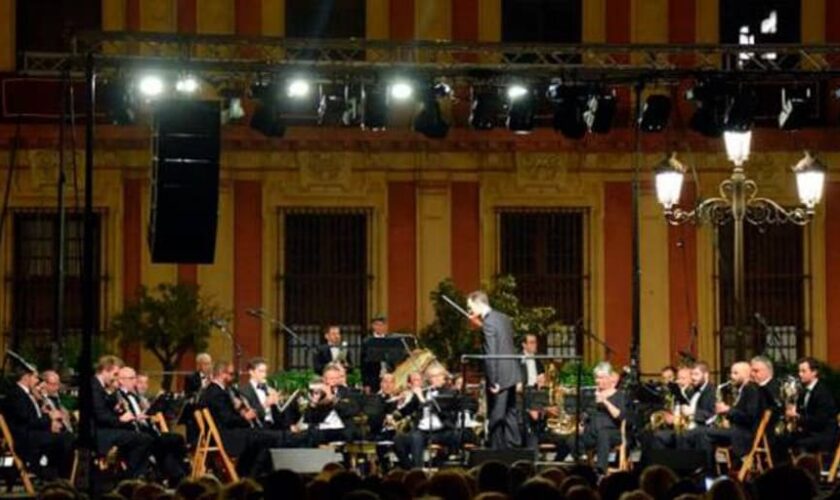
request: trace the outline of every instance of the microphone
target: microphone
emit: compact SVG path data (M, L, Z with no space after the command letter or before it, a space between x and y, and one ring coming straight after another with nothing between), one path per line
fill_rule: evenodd
M251 316L261 318L264 314L264 310L261 308L248 308L247 310L246 308L246 313Z

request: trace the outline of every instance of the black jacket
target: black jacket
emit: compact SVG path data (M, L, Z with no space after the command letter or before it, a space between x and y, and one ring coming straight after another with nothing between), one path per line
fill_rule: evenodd
M185 377L184 385L184 389L185 395L190 396L197 395L201 391L202 387L202 377L200 372L197 371Z
M799 415L799 425L802 430L807 433L832 435L836 433L838 427L836 418L837 410L836 404L830 388L823 381L818 381L812 390L807 407L804 405L806 390L802 390L798 397L797 408Z
M15 382L10 388L4 403L4 416L14 439L18 447L25 446L29 441L30 434L36 432L50 432L51 422L49 416L42 412L39 419L38 412L28 394Z
M459 393L453 389L445 387L438 390L437 399L439 400L448 399L452 402L447 406L440 402L436 404L429 399L429 391L424 391L425 403L421 403L417 397L413 395L410 401L396 412L398 417L411 417L415 427L416 428L423 416L423 409L429 407L433 413L437 415L445 429L455 429L458 415L464 404Z
M208 408L217 426L220 430L224 430L242 428L250 428L251 424L235 409L230 392L215 383L211 383L203 392L201 398L201 402L204 407Z
M715 390L710 383L707 383L700 393L700 395L696 405L694 416L694 421L699 425L706 425L709 420L716 415L715 410L716 399Z
M528 377L526 360L522 360L520 364L521 370L521 375L523 384L527 384L527 375ZM543 374L545 370L544 365L540 359L534 359L536 370L537 375Z
M95 376L92 381L93 417L93 422L96 429L111 429L132 430L133 426L129 423L120 422L119 418L120 414L116 410L118 403L116 395L107 393L104 387Z
M727 416L732 425L743 430L754 431L757 427L762 415L764 401L761 394L759 386L751 382L747 382L741 389L741 393L736 402L730 409Z
M329 344L321 344L316 349L314 356L314 369L316 373L321 374L326 366L330 363L334 361ZM349 358L345 358L344 365L350 369ZM338 346L341 349L346 349L346 347Z
M511 319L506 315L492 309L482 320L484 354L489 355L516 355L513 338L514 333ZM517 359L496 359L485 361L485 374L489 386L497 385L502 389L511 388L522 381L521 362Z

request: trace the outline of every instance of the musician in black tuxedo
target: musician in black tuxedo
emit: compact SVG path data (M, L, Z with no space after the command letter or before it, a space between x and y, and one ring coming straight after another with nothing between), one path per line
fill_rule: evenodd
M358 433L353 418L362 412L356 396L346 385L346 373L340 364L330 364L324 369L322 383L314 385L310 394L310 403L304 414L304 420L308 424L310 432L309 441L314 445L320 445L332 442L349 442L357 439Z
M376 316L371 323L372 335L365 338L361 345L360 356L362 382L365 394L376 394L380 389L379 385L381 374L392 372L395 367L390 364L382 361L378 361L371 359L372 342L376 339L384 338L388 336L388 326L387 319L383 316Z
M154 441L151 436L135 431L136 416L117 402L116 385L119 371L123 366L122 360L115 356L106 355L99 359L95 376L92 381L93 422L95 430L97 452L104 456L112 447L117 446L119 457L125 461L127 468L125 474L129 477L139 477L145 473L149 464L148 460Z
M60 395L62 384L59 374L53 370L46 370L41 375L42 382L41 385L44 396L48 398L52 407L60 413L62 418L60 428L61 432L73 432L75 428L71 413L65 408L61 400Z
M460 395L453 389L447 386L447 373L444 367L434 363L425 371L428 387L424 392L420 387L415 386L395 414L397 418L411 418L411 427L406 431L397 433L394 439L394 447L400 466L406 470L423 467L425 449L430 443L440 445L450 451L459 445L457 421L461 408Z
M713 469L714 465L714 447L718 445L731 445L733 453L733 464L740 464L741 459L750 451L755 432L761 419L762 411L762 398L759 387L750 378L750 364L746 362L735 362L730 369L730 378L735 391L734 403L730 406L723 402L717 402L715 406L715 415L723 415L728 419L730 424L729 428L709 428L706 433L706 439L704 445L707 452L709 466Z
M283 440L284 447L290 447L303 446L307 444L307 436L303 433L297 431L297 424L301 417L298 405L293 402L287 405L286 409L282 411L278 393L267 386L267 363L265 359L260 357L249 360L247 367L249 376L247 381L239 386L239 392L247 401L249 406L256 412L258 421L264 429L276 431Z
M253 409L248 407L232 393L230 387L236 375L233 364L226 361L217 361L213 366L211 382L202 393L200 404L209 410L220 433L223 444L228 454L238 458L237 469L243 475L256 476L261 473L270 471L270 449L283 447L282 434L260 428L257 422L258 415Z
M196 355L195 359L196 367L196 371L185 377L184 388L184 392L187 397L198 395L202 390L208 386L211 380L213 363L212 358L209 353L204 352Z
M342 335L339 325L330 325L325 328L324 333L325 343L318 346L314 355L314 370L318 373L323 373L324 368L331 363L341 363L346 369L350 369L346 343L342 341Z
M796 420L796 431L785 439L785 447L791 447L800 452L815 453L832 451L836 444L838 427L836 418L837 407L830 388L820 380L818 363L813 357L806 357L798 360L798 373L802 388L795 406L787 406L785 412L786 416Z
M771 419L768 425L768 429L773 429L778 421L783 418L784 410L783 403L781 399L781 386L778 378L774 378L774 370L772 361L768 358L764 356L756 356L750 361L752 381L759 386L760 402L760 406L761 412L769 409L772 413ZM768 435L769 439L773 437L770 432Z
M522 380L521 366L519 359L485 359L485 374L487 386L487 400L489 429L488 433L490 448L495 449L508 449L522 446L522 439L515 397L516 387ZM484 355L516 355L513 338L514 334L512 322L508 316L491 308L486 293L477 290L468 296L467 304L471 314L480 319L482 326Z
M32 365L27 366L15 366L13 370L16 380L10 387L5 399L3 412L14 441L15 449L29 469L45 480L53 480L59 477L68 479L72 462L72 452L75 441L72 434L62 431L59 412L54 410L50 413L41 404L34 391L39 382L38 372ZM44 454L47 458L46 466L41 466L40 459Z
M689 401L688 415L692 420L693 428L676 437L678 449L697 449L702 447L703 436L708 428L716 419L715 407L716 399L715 389L710 382L709 367L705 361L699 361L691 368L691 380L693 388Z
M134 415L136 424L135 431L148 435L153 439L151 451L157 466L157 472L168 481L168 485L172 487L177 486L186 474L184 466L184 459L187 453L184 438L179 434L168 432L161 432L150 420L142 406L139 396L136 391L137 374L132 367L122 367L118 375L118 397L124 401L129 412Z

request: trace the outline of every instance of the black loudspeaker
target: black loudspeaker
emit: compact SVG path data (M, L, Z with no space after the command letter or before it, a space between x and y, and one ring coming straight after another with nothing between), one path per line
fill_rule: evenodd
M503 450L485 449L481 448L470 451L468 463L470 468L483 464L484 462L493 461L501 462L507 465L511 465L518 461L524 461L533 462L537 459L536 450L527 448Z
M650 465L662 465L666 466L682 477L690 476L705 468L707 458L705 452L701 450L650 449L646 451L642 459L642 466L646 467Z
M214 259L218 210L220 138L220 103L215 101L172 99L158 103L154 113L154 122L150 214L148 237L152 263L212 263Z

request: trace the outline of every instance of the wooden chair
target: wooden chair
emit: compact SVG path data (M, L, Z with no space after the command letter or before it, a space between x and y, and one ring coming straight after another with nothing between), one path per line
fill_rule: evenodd
M205 421L201 410L197 409L192 413L197 426L198 433L191 461L191 478L196 479L202 476L206 471L207 444L206 439L207 437Z
M838 472L840 472L840 442L838 442L831 465L829 469L827 481L831 484L835 482L837 479Z
M25 462L19 457L15 451L13 438L4 417L0 414L0 431L2 434L2 442L0 445L0 456L4 461L10 457L13 465L17 470L26 493L30 495L35 495L35 490L32 481L32 476L27 470Z
M149 418L152 424L152 425L156 426L160 433L168 433L169 429L168 424L165 417L161 411L150 416Z
M229 480L233 482L239 481L239 477L234 462L225 450L220 434L210 411L205 407L201 412L205 426L204 437L203 459L205 460L212 453L216 453L221 461L224 471L227 475Z
M615 472L630 471L631 465L628 459L628 448L626 430L626 421L623 420L621 424L621 443L613 449L616 456L616 467L608 467L606 473L609 474Z
M765 468L762 462L766 462L767 470L773 467L771 452L766 433L769 422L772 415L771 410L765 410L763 414L755 434L752 447L750 451L744 459L741 468L738 473L738 478L742 483L754 468L759 474L764 472Z

